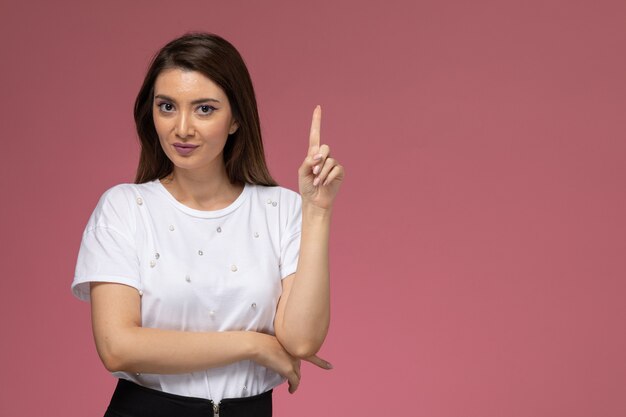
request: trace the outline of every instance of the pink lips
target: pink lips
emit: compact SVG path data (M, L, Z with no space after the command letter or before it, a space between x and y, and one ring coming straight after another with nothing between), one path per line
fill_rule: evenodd
M177 143L173 145L173 146L179 154L183 155L187 155L191 153L194 149L198 147L198 145L185 144L179 143Z

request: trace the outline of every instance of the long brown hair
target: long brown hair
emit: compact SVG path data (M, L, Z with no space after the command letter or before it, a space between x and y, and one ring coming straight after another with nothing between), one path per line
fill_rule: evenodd
M277 185L269 173L265 159L256 100L250 75L241 56L234 46L224 39L214 34L199 32L191 32L169 42L153 58L135 102L134 113L135 123L141 146L141 152L135 180L137 184L163 178L173 172L173 165L162 149L153 121L153 101L155 80L164 69L178 68L200 72L218 85L225 93L230 103L232 114L238 125L237 131L229 136L225 145L223 154L227 175L231 183L246 183L272 186Z

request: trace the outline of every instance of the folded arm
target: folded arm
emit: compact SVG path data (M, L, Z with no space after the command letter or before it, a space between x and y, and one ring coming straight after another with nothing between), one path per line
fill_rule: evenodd
M134 373L174 374L190 372L223 366L242 360L252 360L263 366L271 369L288 379L291 393L297 389L300 379L300 360L287 352L275 336L262 333L247 331L203 332L180 331L141 327L140 297L136 289L122 284L103 282L91 284L92 325L97 351L105 367L112 372L120 371ZM311 361L322 368L326 365L321 361Z

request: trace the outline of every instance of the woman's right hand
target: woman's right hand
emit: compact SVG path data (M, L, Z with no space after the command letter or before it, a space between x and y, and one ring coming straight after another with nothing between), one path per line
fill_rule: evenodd
M283 347L275 336L261 333L256 333L259 335L258 348L254 361L263 366L273 370L288 380L289 389L289 393L294 393L298 388L301 378L300 368L301 360L289 354ZM316 355L303 359L323 369L332 369L332 365L326 361Z

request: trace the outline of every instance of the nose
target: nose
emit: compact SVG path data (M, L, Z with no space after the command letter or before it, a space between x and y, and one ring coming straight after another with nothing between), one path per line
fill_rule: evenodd
M177 121L176 119L175 133L177 137L183 138L194 135L193 124L190 115L187 114L187 112L180 112Z

